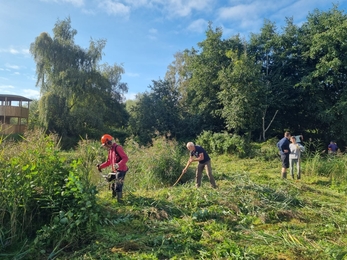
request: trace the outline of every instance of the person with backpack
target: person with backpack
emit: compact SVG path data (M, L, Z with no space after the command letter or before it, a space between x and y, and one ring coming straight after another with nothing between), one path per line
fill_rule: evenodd
M101 172L102 169L111 166L111 170L113 174L105 179L109 182L114 181L112 184L112 196L117 198L117 201L120 202L122 201L122 192L125 176L128 170L128 168L126 164L128 160L128 157L121 146L114 142L112 136L108 134L104 134L101 138L101 142L103 147L105 147L108 151L108 156L107 161L97 165L98 170Z

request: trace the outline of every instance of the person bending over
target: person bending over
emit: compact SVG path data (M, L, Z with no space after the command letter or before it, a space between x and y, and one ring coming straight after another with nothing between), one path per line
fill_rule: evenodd
M198 164L196 170L196 186L197 188L201 186L202 174L203 169L205 168L207 176L208 176L210 183L213 188L217 188L213 175L212 176L211 160L207 152L200 146L196 145L192 142L188 142L186 146L187 148L190 152L190 157L185 167L182 171L182 174L185 173L192 162L198 162Z

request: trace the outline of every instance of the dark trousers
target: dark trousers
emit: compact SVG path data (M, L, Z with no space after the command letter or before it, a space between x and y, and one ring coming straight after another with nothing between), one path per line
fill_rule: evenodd
M110 182L114 180L114 183L112 183L112 190L116 192L122 192L125 176L127 172L128 171L117 171L115 175L111 175L111 177L107 180Z

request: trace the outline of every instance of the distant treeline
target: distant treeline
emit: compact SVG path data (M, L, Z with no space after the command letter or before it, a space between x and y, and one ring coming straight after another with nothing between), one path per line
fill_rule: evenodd
M213 28L211 22L206 31L206 39L198 43L196 48L189 49L176 53L173 62L169 65L164 79L154 80L148 91L137 95L136 99L124 102L124 95L127 91L127 83L121 82L121 75L125 72L121 65L100 64L106 40L91 41L88 49L84 49L75 44L74 37L78 32L70 27L70 18L57 22L53 30L53 37L46 33L41 33L31 45L31 50L37 65L37 84L40 88L42 96L31 108L30 127L41 126L51 132L57 133L67 140L80 137L99 138L101 134L107 132L119 138L121 142L131 136L141 144L149 144L153 137L159 135L180 140L194 139L204 131L209 131L217 133L224 131L243 136L250 141L262 141L275 136L281 137L284 131L290 131L294 134L303 134L305 139L319 139L327 143L333 138L342 147L347 139L347 88L347 15L334 4L329 11L315 10L307 15L307 21L297 26L291 18L286 18L284 27L279 31L275 23L265 20L260 32L251 34L247 40L238 35L223 39L222 28Z

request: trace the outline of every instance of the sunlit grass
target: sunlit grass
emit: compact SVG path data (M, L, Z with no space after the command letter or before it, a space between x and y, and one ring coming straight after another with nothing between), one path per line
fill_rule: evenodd
M81 247L61 247L54 251L54 259L262 259L344 259L347 255L347 215L345 187L346 183L345 157L304 156L302 164L303 172L301 181L280 178L281 164L277 155L271 156L271 146L263 157L255 156L241 159L234 155L219 155L211 153L213 173L219 189L212 189L205 174L200 189L195 188L193 165L176 186L171 186L180 174L188 158L184 145L157 139L152 147L139 147L130 142L123 147L129 155L129 170L125 178L123 203L118 203L111 195L108 184L98 172L95 165L106 159L107 154L105 150L100 149L98 142L83 140L75 151L60 153L60 158L66 158L64 163L72 163L76 160L81 160L79 166L85 174L86 187L97 187L96 202L100 208L98 224L89 243ZM4 258L10 247L5 247L7 234L0 229L0 256ZM21 249L17 255L23 254L25 258L35 253ZM42 252L41 256L47 259L50 254ZM166 171L165 165L172 167L173 171ZM11 252L10 260L15 254ZM28 158L35 158L31 154Z

